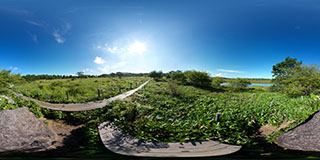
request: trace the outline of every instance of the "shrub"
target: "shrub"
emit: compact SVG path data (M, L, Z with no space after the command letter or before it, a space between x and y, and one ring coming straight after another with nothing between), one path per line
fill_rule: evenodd
M168 86L169 92L171 96L176 97L183 95L181 88L179 86L176 81L172 80L169 80L168 82Z
M193 70L194 71L188 71L184 72L184 76L185 74L187 84L192 85L198 87L207 88L211 87L211 80L209 75L210 74L206 72L202 72Z
M239 89L243 89L247 87L251 84L249 80L240 78L238 78L236 79L231 82L231 86L236 88Z
M158 80L162 78L163 76L163 75L162 71L156 72L158 71L153 71L149 73L148 76L155 79L156 80Z
M216 77L212 79L212 87L216 88L220 88L223 83L226 82L223 78L219 77Z
M183 72L179 71L172 71L168 73L170 79L171 78L173 80L174 80L179 83L184 84L186 83L186 78Z

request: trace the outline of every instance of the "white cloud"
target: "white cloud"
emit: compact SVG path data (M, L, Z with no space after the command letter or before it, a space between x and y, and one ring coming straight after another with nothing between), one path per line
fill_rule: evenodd
M54 29L53 33L52 34L55 39L57 42L58 43L62 44L66 41L64 37L63 36L71 29L71 25L69 23L65 22L65 23L62 27L58 27L61 29Z
M11 67L10 65L9 69L13 71L16 71L20 68L16 67Z
M110 73L110 66L106 65L102 68L100 67L96 68L103 73L108 73L108 70Z
M112 46L114 47L109 47L108 46L107 51L114 54L118 52L119 51L117 46Z
M39 26L40 27L44 25L44 22L42 22L38 20L28 20L24 21L27 22L27 23L35 26Z
M232 70L222 69L218 69L216 70L222 72L235 73L244 73L242 71Z
M98 56L97 56L94 61L94 63L99 64L104 64L105 62L105 60Z
M92 69L87 68L82 71L87 74L89 73L93 73L95 71Z
M227 73L219 73L214 76L218 77L227 77Z
M66 41L65 40L61 35L59 32L59 30L55 30L52 34L57 42L61 44L62 44Z
M146 44L138 41L135 42L130 44L123 44L121 45L113 43L114 44L108 44L108 43L101 45L95 45L94 48L99 50L105 53L110 54L115 54L121 57L126 57L130 55L142 55L145 51L146 53L147 49Z
M103 67L98 67L97 69L103 73L108 73L121 71L123 71L119 69L123 68L127 63L128 62L123 61L121 62L116 63L111 66L110 65L106 65Z
M115 65L111 66L111 69L117 69L122 67L126 65L128 63L124 61L122 62L116 63Z

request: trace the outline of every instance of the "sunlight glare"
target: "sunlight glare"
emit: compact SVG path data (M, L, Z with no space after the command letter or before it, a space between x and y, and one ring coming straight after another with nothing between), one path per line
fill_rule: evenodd
M130 45L128 49L129 52L132 53L136 53L141 54L145 52L146 50L146 46L145 44L138 41L136 41L136 42Z

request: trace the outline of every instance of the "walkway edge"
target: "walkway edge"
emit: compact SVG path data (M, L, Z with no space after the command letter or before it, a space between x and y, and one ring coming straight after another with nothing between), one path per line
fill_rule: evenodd
M241 148L241 146L232 145L219 143L214 141L205 141L182 143L174 143L152 142L146 142L141 140L135 139L131 136L117 129L115 129L113 123L109 122L104 122L98 126L99 132L100 137L102 141L106 148L115 153L128 156L147 157L207 157L220 156L230 154L239 151Z
M42 101L19 94L13 91L13 92L16 96L20 97L24 100L30 100L34 101L44 108L49 109L61 111L67 111L71 112L76 111L83 111L92 110L100 108L103 108L109 102L115 101L116 100L120 100L126 98L130 96L140 89L152 80L153 79L150 79L138 87L136 88L119 95L106 99L84 103L79 103L59 104L55 104Z

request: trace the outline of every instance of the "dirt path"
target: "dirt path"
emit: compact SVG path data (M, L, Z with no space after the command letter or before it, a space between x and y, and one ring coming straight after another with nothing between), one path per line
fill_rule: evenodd
M16 96L18 96L25 100L31 100L37 102L41 107L54 110L63 111L71 111L69 112L77 111L81 111L92 110L104 107L107 104L105 103L111 102L115 100L120 100L130 96L140 89L150 81L151 79L134 89L119 95L106 99L98 101L84 103L80 103L60 104L54 104L38 100L19 94L15 92L14 92Z

